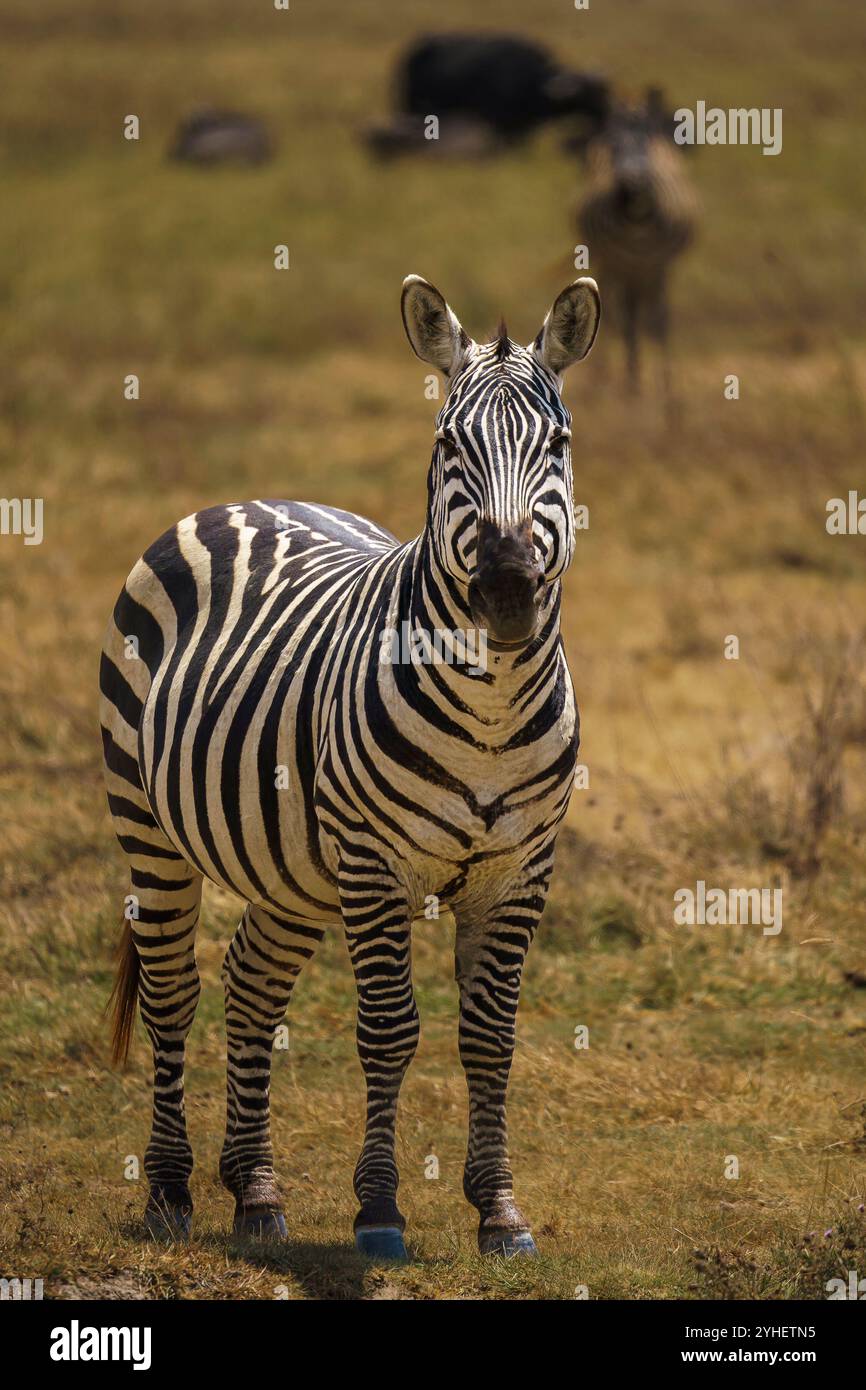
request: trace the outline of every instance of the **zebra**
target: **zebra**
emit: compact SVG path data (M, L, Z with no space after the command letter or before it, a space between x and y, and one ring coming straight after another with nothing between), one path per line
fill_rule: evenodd
M683 164L683 157L673 142L673 120L665 114L661 92L650 88L643 107L614 106L600 129L585 144L587 186L576 213L579 227L625 343L627 382L635 395L640 388L640 338L645 333L658 344L661 354L663 393L670 401L671 387L668 354L669 321L668 286L672 265L694 240L699 206Z
M131 871L112 1006L114 1057L126 1059L138 1004L154 1052L153 1116L144 1165L149 1187L144 1224L157 1239L190 1234L192 1154L184 1117L184 1049L201 988L193 949L204 877L232 891L246 904L223 964L227 1041L227 1124L219 1172L235 1203L235 1235L280 1240L288 1235L269 1133L271 1049L298 976L329 928L343 925L357 988L357 1046L367 1091L365 1134L354 1177L356 1247L369 1258L407 1259L396 1195L395 1123L399 1089L420 1034L411 976L411 923L433 899L450 908L456 922L455 973L459 988L459 1051L469 1088L469 1129L463 1192L478 1211L481 1252L536 1253L529 1225L514 1200L506 1130L506 1099L522 967L545 902L558 827L569 803L579 740L578 716L560 635L561 582L574 550L570 415L561 398L562 372L590 351L601 314L596 283L583 277L560 292L531 345L519 346L502 326L493 342L472 341L436 287L414 275L403 282L402 313L410 345L447 381L429 469L426 525L407 545L361 516L325 506L264 500L206 508L180 521L146 550L126 581L110 620L100 665L100 712L109 808ZM407 624L411 632L484 633L487 661L392 661L383 635Z

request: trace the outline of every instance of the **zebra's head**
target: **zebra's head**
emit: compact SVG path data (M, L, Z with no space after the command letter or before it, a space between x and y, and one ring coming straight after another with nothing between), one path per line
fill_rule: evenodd
M442 372L448 383L448 395L437 419L436 441L428 480L428 530L440 569L461 591L477 626L485 629L493 646L522 647L538 632L558 592L557 583L572 559L574 546L571 417L561 398L562 373L587 355L594 341L601 313L597 284L587 277L574 282L557 296L536 338L526 348L510 340L503 325L495 341L479 344L469 337L439 291L418 276L409 276L403 286L402 312L407 335L416 354Z
M673 146L674 119L666 110L663 95L657 88L649 88L644 105L634 106L617 105L611 108L602 126L592 136L586 148L590 170L597 187L596 196L604 195L615 218L626 223L651 222L663 209L660 205L659 167L669 163Z

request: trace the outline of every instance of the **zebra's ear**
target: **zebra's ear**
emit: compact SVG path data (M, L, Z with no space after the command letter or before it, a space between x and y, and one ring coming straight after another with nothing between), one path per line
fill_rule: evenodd
M563 290L555 300L532 347L536 356L544 366L556 376L561 375L569 366L585 357L591 349L597 333L601 312L600 298L596 282L591 277L582 277Z
M404 325L410 344L418 357L434 366L447 377L451 376L459 365L471 341L442 295L433 285L416 275L410 275L403 282L401 306Z

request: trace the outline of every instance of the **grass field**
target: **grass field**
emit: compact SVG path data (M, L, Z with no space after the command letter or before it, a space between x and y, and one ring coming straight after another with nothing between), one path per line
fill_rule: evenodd
M279 1250L230 1242L231 1201L215 1180L224 1113L221 959L239 907L216 889L206 894L199 960L205 988L190 1045L188 1096L197 1219L189 1247L165 1250L141 1236L144 1183L123 1176L146 1144L151 1063L141 1028L126 1073L109 1070L103 1019L126 871L103 805L95 678L102 630L126 572L155 535L197 506L258 496L314 499L364 512L407 538L421 526L433 409L399 323L399 282L412 271L439 283L470 331L483 335L505 311L512 335L529 339L570 269L580 174L552 131L497 162L370 164L356 133L386 111L390 63L414 32L467 26L459 0L358 7L327 0L281 13L224 0L46 3L31 11L0 0L0 31L10 76L0 97L4 216L0 223L0 492L44 499L44 543L0 535L0 1275L45 1278L47 1297L526 1298L823 1298L826 1279L866 1265L866 633L866 537L827 535L825 502L862 485L866 412L866 196L859 147L866 111L861 59L866 20L844 0L694 7L683 0L573 10L564 1L474 7L473 22L537 35L572 62L606 68L626 92L662 81L673 103L784 108L784 151L774 160L751 148L703 149L688 163L703 204L703 233L674 287L680 425L672 432L653 393L626 403L614 342L571 375L576 498L591 510L567 587L563 630L581 709L590 786L573 797L547 914L527 968L509 1110L517 1193L543 1251L538 1262L481 1262L461 1184L466 1115L448 920L417 926L415 963L423 1039L403 1092L399 1137L401 1199L416 1260L403 1270L372 1269L351 1250L351 1176L362 1128L362 1080L355 1054L353 984L343 941L330 939L295 994L289 1051L275 1054L274 1134L292 1241ZM185 169L163 157L179 117L203 101L259 112L279 141L276 160L254 171ZM675 926L673 892L700 880L724 887L782 887L784 928ZM121 138L126 114L140 115L141 140ZM275 244L290 246L291 270L274 271ZM140 401L123 399L126 374L140 376ZM727 374L740 376L740 400L723 398ZM739 637L740 660L723 658L729 634ZM576 1026L589 1027L590 1048L575 1050Z

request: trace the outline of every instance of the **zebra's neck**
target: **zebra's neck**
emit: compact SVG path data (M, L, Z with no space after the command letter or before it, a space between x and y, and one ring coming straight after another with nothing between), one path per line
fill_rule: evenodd
M476 630L464 588L440 566L429 532L425 530L407 555L393 613L403 674L400 680L403 697L419 708L430 709L430 702L482 742L502 744L539 715L547 702L556 699L563 664L560 639L560 595L558 582L545 609L539 633L528 647L514 651L495 651ZM451 662L418 656L425 645L444 654L454 649L453 633L466 634L465 659ZM416 656L410 659L414 641Z

